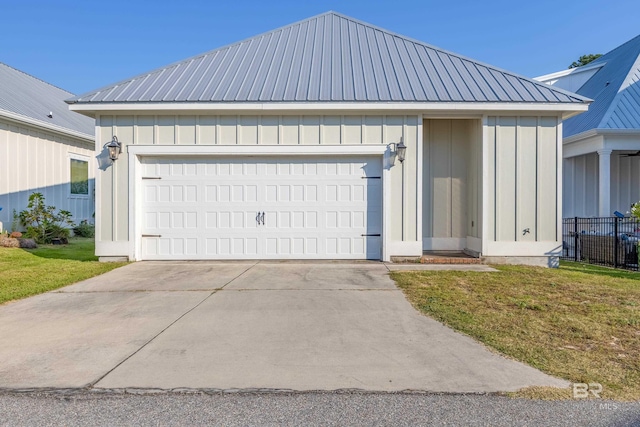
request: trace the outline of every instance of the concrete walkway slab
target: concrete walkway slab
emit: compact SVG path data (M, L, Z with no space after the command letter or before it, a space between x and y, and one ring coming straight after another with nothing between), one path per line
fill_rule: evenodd
M415 311L389 277L384 263L269 262L153 263L132 264L62 290L0 306L0 369L0 388L59 388L93 386L97 388L196 388L221 389L254 388L308 390L362 389L375 391L418 390L446 392L478 392L507 391L533 385L568 386L566 382L553 378L525 365L500 357L476 342Z

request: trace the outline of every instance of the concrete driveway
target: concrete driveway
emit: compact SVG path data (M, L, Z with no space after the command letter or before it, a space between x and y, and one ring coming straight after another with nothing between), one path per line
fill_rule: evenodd
M379 391L418 390L445 392L478 392L509 391L532 385L567 386L566 382L548 376L532 368L491 353L481 345L416 312L389 278L387 266L381 263L243 262L140 262L57 291L0 306L0 388L22 389L39 388L160 388L337 390L350 388Z

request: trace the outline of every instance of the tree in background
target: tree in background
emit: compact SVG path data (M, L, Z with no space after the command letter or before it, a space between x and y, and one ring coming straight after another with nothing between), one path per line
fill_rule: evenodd
M601 54L588 54L580 56L578 60L573 62L568 68L570 69L583 66L597 59L603 55Z

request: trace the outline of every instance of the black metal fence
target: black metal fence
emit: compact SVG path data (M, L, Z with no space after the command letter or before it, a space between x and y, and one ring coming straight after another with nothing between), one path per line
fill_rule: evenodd
M563 218L563 252L561 259L581 262L637 271L639 270L638 246L640 239L640 223L634 218L603 217L589 218L575 218Z

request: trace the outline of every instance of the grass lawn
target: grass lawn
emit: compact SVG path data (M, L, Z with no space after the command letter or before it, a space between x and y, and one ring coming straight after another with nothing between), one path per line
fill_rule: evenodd
M392 272L392 277L413 305L420 311L484 343L497 351L555 376L579 383L600 383L603 387L602 398L624 400L640 400L640 274L574 263L562 262L560 269L551 269L517 266L497 266L498 273L440 271L406 272ZM522 397L545 398L571 398L571 390L545 389L527 389L513 395Z
M0 247L0 304L9 301L23 298L59 288L112 270L126 263L100 263L94 255L94 238L72 238L68 245L41 245L36 249L30 250Z

